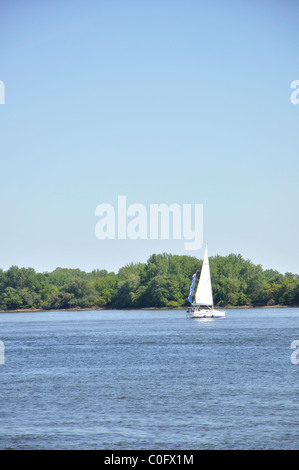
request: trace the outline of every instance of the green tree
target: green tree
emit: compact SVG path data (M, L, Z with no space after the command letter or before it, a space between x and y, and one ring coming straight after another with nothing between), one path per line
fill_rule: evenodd
M23 305L22 299L21 297L15 288L11 287L6 287L4 290L1 301L1 308L9 310L20 309Z
M112 304L116 296L117 292L117 288L118 280L117 276L113 275L109 275L105 277L98 277L94 283L94 287L97 293L97 296L95 301L95 305L102 307L111 307Z

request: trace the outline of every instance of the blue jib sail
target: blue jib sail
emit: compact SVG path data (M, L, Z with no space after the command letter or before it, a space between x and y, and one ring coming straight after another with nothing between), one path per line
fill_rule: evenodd
M192 302L192 298L194 287L196 275L196 272L192 277L191 286L190 284L189 293L188 300L191 304Z

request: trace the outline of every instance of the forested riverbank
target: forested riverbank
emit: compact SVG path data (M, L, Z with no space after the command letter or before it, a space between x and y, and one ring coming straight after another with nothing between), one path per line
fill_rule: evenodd
M47 310L59 309L122 308L177 308L187 306L188 292L192 276L196 272L199 277L202 261L194 257L165 254L153 254L146 263L132 263L123 267L116 274L100 268L87 273L79 269L58 268L51 272L38 273L32 268L12 266L6 271L0 269L0 310L7 311L42 309ZM299 275L291 273L283 274L271 269L264 270L261 265L255 265L250 260L246 260L239 254L229 254L231 255L210 257L210 265L213 288L214 305L220 307L253 306L299 306Z

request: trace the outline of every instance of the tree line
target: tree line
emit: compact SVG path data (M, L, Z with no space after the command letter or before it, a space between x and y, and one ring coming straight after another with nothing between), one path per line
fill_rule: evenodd
M119 269L118 273L110 272L104 269L97 269L88 273L79 269L57 268L51 272L38 273L32 268L12 266L6 271L0 269L0 310L39 309L106 308L122 309L141 308L175 308L189 305L187 298L192 275L196 272L198 278L203 262L193 256L165 254L152 254L146 263L131 263ZM282 274L272 269L263 270L262 265L254 265L250 260L246 260L239 254L229 254L231 255L210 257L210 266L213 289L214 305L219 307L236 306L267 306L276 305L299 306L299 276L291 273Z

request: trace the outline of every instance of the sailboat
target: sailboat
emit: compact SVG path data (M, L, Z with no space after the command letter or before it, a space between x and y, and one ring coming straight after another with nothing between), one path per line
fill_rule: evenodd
M214 309L213 301L211 280L209 263L207 246L206 245L203 261L203 263L197 288L195 295L195 302L192 302L192 297L195 283L196 273L192 276L192 279L189 291L189 295L188 300L191 304L187 311L187 318L225 318L225 311L223 310Z

